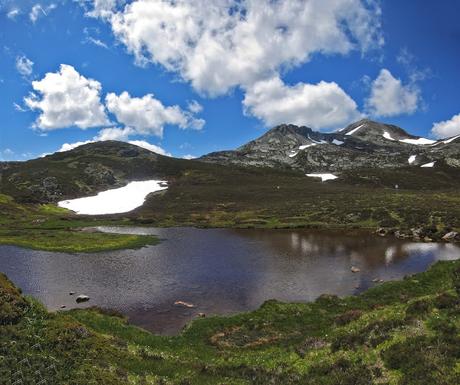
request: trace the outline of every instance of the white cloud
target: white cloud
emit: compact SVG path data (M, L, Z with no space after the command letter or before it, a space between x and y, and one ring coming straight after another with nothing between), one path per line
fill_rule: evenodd
M129 141L129 143L143 148L155 153L171 157L173 155L172 154L168 152L161 147L147 142L142 140L131 140L133 141Z
M382 116L386 117L413 113L417 110L420 100L419 90L414 83L403 85L401 80L394 77L388 69L382 69L379 75L372 83L370 96L367 101L367 107L370 113L378 116Z
M29 59L25 56L24 55L22 56L18 56L16 59L16 68L19 73L23 76L29 76L31 75L33 71L33 67L34 63Z
M46 7L42 7L42 5L38 3L32 7L30 12L29 14L29 18L34 24L40 17L47 16L48 16L49 12L56 8L56 4L50 4L50 5Z
M172 156L172 154L168 152L161 147L147 142L143 140L134 140L130 141L126 141L129 143L143 148L155 153L166 156ZM96 141L106 140L108 139L100 139L99 137L95 137L93 140L81 141L76 142L72 143L64 143L57 152L62 152L71 150L83 145L98 142ZM50 155L47 153L41 155L43 156Z
M187 155L182 156L182 158L187 160L196 159L197 157L193 155L189 154L185 154Z
M198 114L203 111L203 106L195 100L193 100L188 103L187 107L189 111L195 114Z
M59 150L56 151L59 152L69 151L80 146L91 143L95 143L94 142L93 140L89 140L85 141L81 141L72 143L64 143ZM42 156L45 156L50 154L48 153L44 153L46 154L42 154Z
M147 94L140 98L136 97L132 97L126 91L119 95L112 93L107 94L106 99L106 105L108 110L115 115L118 121L131 129L136 133L142 135L155 135L161 137L163 133L164 126L168 124L176 125L184 129L187 128L201 129L204 123L203 120L194 118L190 112L182 110L179 106L165 106L151 94Z
M18 8L14 8L12 9L7 13L7 17L12 20L16 20L14 19L20 14L20 10Z
M86 41L95 45L106 49L108 48L107 44L101 40L90 36L86 38Z
M246 88L261 80L278 75L283 68L299 65L310 60L314 53L333 54L345 54L358 49L365 51L383 45L380 24L380 10L376 1L353 0L249 0L244 1L230 0L174 0L135 0L121 7L116 7L116 0L96 0L91 15L104 18L110 23L115 36L124 44L139 64L155 63L161 65L169 71L177 72L197 90L214 96L225 93L234 87L241 86Z
M293 86L285 85L279 77L257 83L247 91L243 103L246 114L252 115L264 121L266 125L272 126L284 123L289 123L309 126L315 129L330 129L342 126L360 118L362 114L358 112L356 103L336 83L322 81L316 84L299 83Z
M431 131L434 136L438 138L445 138L455 136L460 134L460 113L451 118L450 120L443 121L434 123Z
M94 138L97 140L113 140L126 141L130 135L134 134L135 133L133 129L129 127L120 128L116 127L108 127L110 128L105 128L99 131L98 135Z
M84 129L91 127L106 125L110 123L106 116L104 108L100 100L101 84L97 81L92 79L88 79L78 73L72 66L62 64L59 71L55 73L47 73L43 79L39 81L33 81L32 86L35 92L23 99L25 103L30 109L40 111L40 114L33 126L44 131L48 131L66 127L75 126Z

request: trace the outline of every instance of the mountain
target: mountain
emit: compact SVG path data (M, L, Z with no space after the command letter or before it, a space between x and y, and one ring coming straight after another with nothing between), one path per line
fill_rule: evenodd
M257 139L250 142L233 151L226 151L214 152L204 156L200 160L212 163L283 168L288 168L308 172L337 172L349 170L368 168L395 168L411 166L416 167L432 163L460 168L460 136L445 140L435 141L411 135L399 127L365 119L354 123L334 133L319 133L306 126L282 125L275 127Z
M0 163L0 192L14 197L17 201L38 202L54 202L67 198L86 196L111 188L120 187L133 180L157 179L173 179L188 161L159 155L143 148L123 142L113 141L104 141L82 145L70 151L60 152L24 162L10 162Z
M188 160L162 156L128 143L112 141L91 143L74 149L23 162L0 162L0 220L4 229L13 228L15 223L30 226L56 227L58 218L52 217L49 222L35 223L28 211L45 213L54 207L40 204L93 195L100 191L123 186L134 180L163 179L168 180L168 189L158 193L150 194L142 206L129 213L110 216L110 220L124 220L156 226L267 227L388 228L408 229L426 227L431 239L439 239L450 229L460 230L460 205L458 195L460 188L459 168L448 166L449 160L458 161L459 139L447 140L428 148L390 140L384 146L377 144L382 134L371 129L366 140L357 138L358 131L365 135L367 129L355 124L336 134L322 134L305 127L281 126L236 151L226 153L235 163L228 162L216 163L209 160ZM329 157L335 161L317 169L324 171L329 164L349 162L352 155L368 167L344 169L335 173L339 178L323 183L320 178L307 177L301 167L312 167L308 157L319 149L315 156ZM433 169L408 165L407 156L420 150L420 162L443 156ZM60 227L79 227L74 222L78 216L58 211ZM378 166L383 158L390 165L393 161L385 151L400 155L402 167L369 167L372 163ZM385 127L392 138L405 133ZM295 156L288 157L293 148L299 153ZM272 167L253 167L249 164Z

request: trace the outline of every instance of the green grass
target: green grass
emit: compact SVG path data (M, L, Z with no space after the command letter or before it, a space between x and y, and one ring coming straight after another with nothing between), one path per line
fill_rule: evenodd
M110 234L98 232L81 231L82 228L103 225L113 225L114 221L106 220L80 219L67 210L63 209L51 204L42 205L36 204L18 204L11 197L0 194L0 211L2 215L0 219L0 245L14 245L34 249L62 252L94 252L112 250L140 248L147 245L156 245L160 240L154 236ZM116 224L122 225L127 222L116 220Z
M128 324L125 319L94 309L47 313L40 304L21 295L4 276L0 278L0 355L8 357L0 360L0 384L8 384L10 373L20 368L26 380L32 383L38 378L34 368L45 368L51 357L57 371L46 372L47 384L268 384L313 384L336 385L376 384L401 385L458 385L460 377L460 261L436 263L429 271L395 282L387 282L358 296L347 297L323 296L312 303L283 303L271 300L255 311L228 317L198 318L176 337L157 336ZM32 368L19 363L26 356ZM34 347L38 341L40 348Z

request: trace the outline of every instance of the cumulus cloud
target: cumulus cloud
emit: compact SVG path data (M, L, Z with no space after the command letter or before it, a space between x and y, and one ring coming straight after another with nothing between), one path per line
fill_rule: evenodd
M133 141L129 141L129 143L143 148L155 153L162 155L168 156L172 157L172 154L168 152L161 147L147 142L143 140L131 140Z
M30 109L40 111L40 114L33 126L43 131L48 131L66 127L74 126L84 129L91 127L106 125L110 123L105 113L104 107L101 103L100 99L101 85L98 81L84 77L77 72L72 66L62 64L59 71L55 73L47 73L44 78L38 81L33 81L32 86L35 92L24 98L25 105Z
M300 125L306 125L316 129L330 129L342 126L360 118L362 114L358 112L356 103L336 83L322 81L316 84L299 83L293 86L285 85L280 78L275 77L268 80L258 82L246 92L243 102L246 114L252 115L264 121L266 125L274 126L283 123L290 123Z
M434 123L431 131L434 136L438 138L445 138L460 135L460 114L454 116L449 120Z
M214 96L224 94L232 88L239 86L246 88L259 81L278 75L281 69L291 66L296 66L308 61L314 53L345 54L356 49L364 51L383 45L380 24L380 10L376 1L353 0L274 0L216 0L211 2L204 0L136 0L117 8L117 0L97 0L90 15L103 18L109 22L115 35L135 57L137 63L143 65L150 63L161 64L166 70L178 73L198 91Z
M128 127L121 128L115 127L108 127L110 128L105 128L99 131L98 135L96 136L96 140L115 140L126 141L130 135L134 134L134 130L132 128Z
M19 73L23 76L29 76L31 75L33 71L33 67L34 63L29 59L25 56L24 55L22 56L18 56L16 59L16 68Z
M419 90L414 83L403 85L402 81L394 77L388 69L382 69L377 78L371 83L371 94L367 101L367 107L370 113L379 116L387 117L405 114L412 114L417 110L420 100L420 94Z
M93 140L89 140L85 141L81 141L70 143L64 143L57 152L62 152L69 151L80 146L91 143L95 143L94 142ZM48 153L44 154L41 155L44 156L49 155L49 153Z
M126 141L129 143L143 148L155 153L162 155L169 156L173 155L162 148L162 147L155 145L143 140L133 140L131 141ZM57 152L69 151L83 145L96 142L105 139L100 139L99 137L95 137L93 140L81 141L70 143L65 143L61 146ZM42 154L45 156L50 154Z
M196 119L190 112L182 110L179 106L165 106L151 94L144 95L143 97L132 97L126 91L118 95L111 93L107 94L106 99L106 103L107 109L116 116L116 120L138 134L143 135L155 135L161 137L163 133L164 126L169 124L178 126L184 129L187 128L201 129L204 123L202 119Z

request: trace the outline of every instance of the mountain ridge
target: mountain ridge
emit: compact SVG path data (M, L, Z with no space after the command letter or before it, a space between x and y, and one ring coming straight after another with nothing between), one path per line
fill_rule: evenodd
M389 168L412 166L419 166L433 162L443 163L451 167L460 167L460 137L456 137L435 141L410 134L400 127L364 119L335 132L329 133L322 133L305 126L288 125L284 124L274 127L258 138L233 150L213 152L198 159L207 162L248 166L254 166L288 168L308 172L340 171L370 167Z

